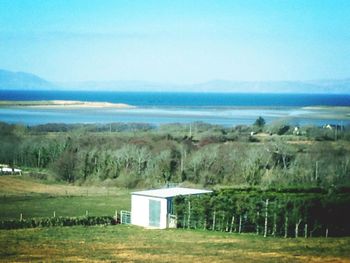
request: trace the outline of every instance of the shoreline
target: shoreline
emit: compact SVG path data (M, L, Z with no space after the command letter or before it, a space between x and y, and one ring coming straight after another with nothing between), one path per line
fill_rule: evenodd
M252 124L260 115L269 123L294 123L302 125L314 124L319 125L343 123L350 126L350 106L344 106L245 106L164 106L160 105L154 106L136 106L120 103L98 102L90 102L70 100L49 100L27 101L0 101L0 122L23 123L30 125L49 123L110 123L114 122L127 123L148 123L157 125L169 123L183 123L200 122L227 126Z
M350 106L330 106L326 105L298 106L292 106L288 105L284 106L277 106L273 105L269 106L255 106L251 105L243 106L234 105L230 106L226 105L218 106L209 105L205 106L185 106L181 105L177 106L173 105L165 105L153 106L149 105L141 106L136 106L124 103L115 103L100 101L90 101L68 100L34 100L28 101L4 100L0 100L0 107L46 107L50 108L54 107L61 108L71 107L78 108L118 108L125 109L130 108L143 108L147 109L151 108L176 109L180 108L189 109L219 109L223 110L227 109L238 110L242 109L246 110L253 109L275 110L288 109L295 109L317 111L327 110L344 111L350 111Z
M94 102L66 100L39 100L37 101L0 101L0 107L19 107L42 108L55 108L62 109L85 108L108 108L129 109L137 108L132 105L121 103L98 102Z

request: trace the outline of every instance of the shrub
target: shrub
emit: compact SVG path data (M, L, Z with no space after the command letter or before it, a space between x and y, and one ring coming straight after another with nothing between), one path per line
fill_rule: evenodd
M29 228L44 227L67 226L75 226L80 225L84 226L101 225L113 225L117 223L114 218L110 216L99 216L97 217L85 216L83 217L63 217L41 218L35 218L19 220L6 220L0 221L0 229L10 229Z

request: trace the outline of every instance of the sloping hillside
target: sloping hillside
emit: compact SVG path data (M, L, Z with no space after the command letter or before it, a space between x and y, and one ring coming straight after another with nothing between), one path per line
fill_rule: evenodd
M45 194L58 196L63 195L114 195L118 194L120 191L120 189L113 187L86 187L76 186L61 184L46 184L39 181L36 181L25 176L24 177L16 176L0 176L0 195L17 195L40 194Z
M13 90L19 90L23 89L27 90L42 89L51 89L55 87L56 86L52 83L33 74L22 72L14 72L0 69L0 89Z

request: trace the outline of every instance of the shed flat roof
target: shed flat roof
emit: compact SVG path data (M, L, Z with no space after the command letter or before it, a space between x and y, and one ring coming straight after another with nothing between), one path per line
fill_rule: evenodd
M165 198L178 196L183 195L193 195L200 194L209 193L213 192L210 190L198 189L186 188L178 187L174 187L172 188L156 189L152 190L140 191L130 193L134 195L139 195L152 197Z

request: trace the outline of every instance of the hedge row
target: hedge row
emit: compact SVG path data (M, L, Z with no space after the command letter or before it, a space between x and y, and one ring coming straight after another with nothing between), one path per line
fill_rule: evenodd
M75 226L80 225L84 226L101 225L113 225L117 223L115 219L111 216L100 216L96 217L92 216L83 216L81 217L63 217L41 218L36 218L17 220L6 220L0 221L0 229L12 229L29 228L44 227L67 226Z
M328 188L318 187L304 187L306 188L301 187L293 188L294 187L282 188L270 188L267 190L262 189L258 187L254 187L234 188L226 188L219 190L221 191L225 191L225 189L229 191L234 191L235 193L242 192L247 193L251 192L260 193L306 193L310 193L330 194L328 193L340 194L344 193L346 194L350 193L350 186L333 186Z
M190 228L197 228L235 232L250 232L275 236L323 236L327 235L332 236L350 236L350 215L348 212L350 205L350 194L343 191L336 193L332 191L321 191L313 189L311 192L285 191L277 192L275 189L266 191L251 189L246 190L238 189L222 189L211 194L186 197L182 196L174 198L174 212L177 216L177 223L178 227Z

